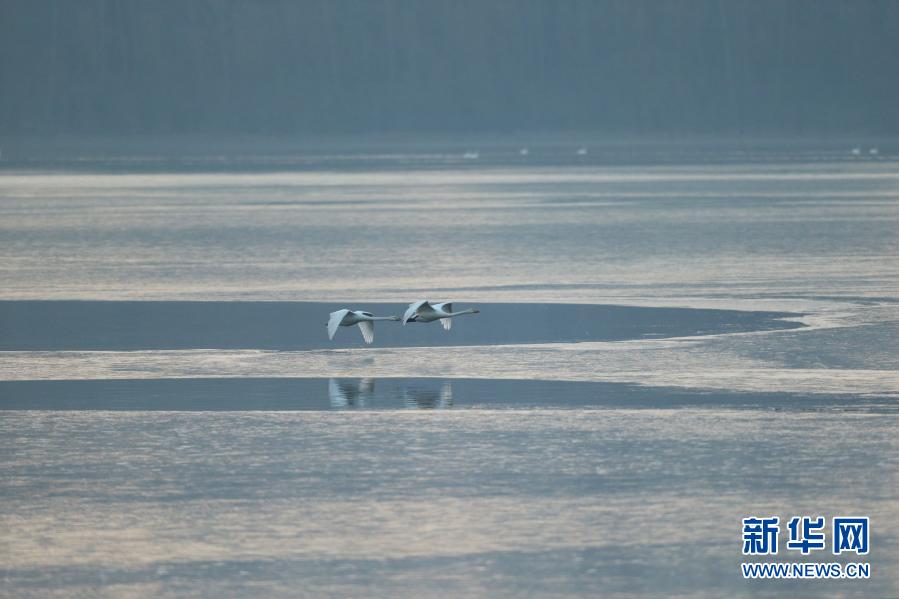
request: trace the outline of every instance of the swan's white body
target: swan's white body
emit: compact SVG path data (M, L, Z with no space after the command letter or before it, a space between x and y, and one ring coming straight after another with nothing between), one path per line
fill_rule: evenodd
M330 313L329 321L327 324L329 339L333 339L338 327L357 325L360 329L365 343L370 344L374 341L374 327L373 322L381 320L388 320L399 321L399 317L395 316L375 317L370 312L357 311L353 311L346 308Z
M450 330L452 322L451 318L461 315L479 313L478 309L470 309L457 312L452 312L452 303L448 302L444 303L432 304L426 300L420 300L409 305L402 319L403 325L409 322L423 322L427 323L439 320L445 330Z

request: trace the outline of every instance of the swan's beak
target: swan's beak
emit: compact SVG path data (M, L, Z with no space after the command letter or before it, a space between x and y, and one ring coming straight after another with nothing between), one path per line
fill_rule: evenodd
M397 316L393 316L392 315L391 320L396 321L400 321L401 319L401 318Z
M480 313L480 310L478 309L473 309L472 313Z

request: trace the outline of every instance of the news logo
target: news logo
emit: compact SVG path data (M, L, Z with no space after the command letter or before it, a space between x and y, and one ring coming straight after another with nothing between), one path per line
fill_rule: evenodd
M775 563L745 562L740 565L745 579L866 579L870 577L870 565L866 563L843 563L779 562ZM777 556L781 529L779 516L750 516L742 519L742 554L749 556ZM839 516L831 520L831 548L833 556L852 553L858 556L868 555L870 550L870 521L868 516L850 517ZM796 552L804 556L826 549L827 540L825 535L827 521L825 517L795 516L788 521L785 530L788 537L784 545L787 551Z

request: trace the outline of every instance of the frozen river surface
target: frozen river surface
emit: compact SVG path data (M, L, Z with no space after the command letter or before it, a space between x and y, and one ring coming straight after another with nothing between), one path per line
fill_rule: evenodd
M331 156L192 163L84 161L58 166L19 164L0 172L0 594L415 596L780 594L885 596L899 593L899 169L886 150L878 160L849 161L833 156L776 154L690 166L622 166L551 159L535 148L527 159L482 151L477 162L447 155ZM743 581L740 518L753 515L868 515L872 523L871 579L863 581ZM363 346L358 330L342 329L332 344L323 331L328 311L345 306L395 313L423 296L481 308L445 332L438 326L377 323L375 345ZM783 548L779 560L802 559Z

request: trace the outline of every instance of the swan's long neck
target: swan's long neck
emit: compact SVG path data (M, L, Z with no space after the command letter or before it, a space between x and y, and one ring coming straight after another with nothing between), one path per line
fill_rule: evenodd
M471 314L477 313L478 311L474 309L469 309L465 310L456 312L449 312L447 316L448 317L452 317L460 315Z
M400 320L399 317L395 316L373 317L374 316L370 317L364 317L364 320L371 321L378 321L391 320L396 321Z

